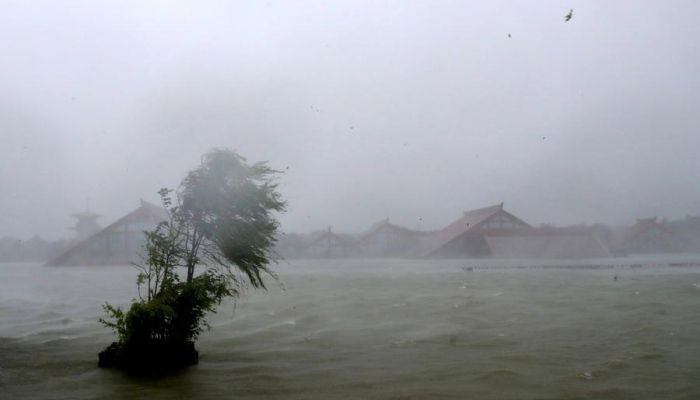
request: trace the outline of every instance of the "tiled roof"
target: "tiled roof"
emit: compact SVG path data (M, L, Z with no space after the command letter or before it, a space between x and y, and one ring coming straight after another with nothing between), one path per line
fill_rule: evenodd
M63 265L70 256L76 252L84 248L91 242L102 237L112 231L117 227L120 226L133 217L138 215L140 219L147 215L159 221L165 221L168 219L168 215L165 209L161 206L157 206L142 200L139 207L116 221L80 242L77 243L46 263L46 265Z
M496 258L518 258L551 259L602 258L610 256L609 252L594 234L591 229L549 228L539 228L526 230L512 231L486 232L485 237L487 242Z
M386 218L374 223L364 232L357 238L356 243L366 239L370 236L384 227L388 227L396 231L404 232L408 234L416 234L418 233L407 228L397 225L393 224L389 222L389 218Z
M436 250L448 243L457 237L473 229L486 219L503 210L503 203L488 207L476 209L464 212L462 217L448 226L432 235L427 236L421 239L422 243L422 248L421 250L422 256L428 256Z

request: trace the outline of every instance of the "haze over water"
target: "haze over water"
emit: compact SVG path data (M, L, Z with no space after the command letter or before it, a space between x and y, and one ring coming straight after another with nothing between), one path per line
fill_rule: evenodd
M59 238L70 236L71 214L83 209L87 198L105 226L138 206L139 197L157 203L157 189L175 186L211 147L230 147L253 161L267 160L283 173L281 189L291 208L281 219L286 232L307 232L332 226L336 232L358 233L384 217L411 229L439 230L460 216L462 211L505 202L507 208L530 224L631 223L638 217L680 218L700 213L697 150L700 146L698 107L700 103L700 26L692 16L700 14L700 3L692 1L470 1L257 1L253 2L141 1L98 2L72 1L3 1L0 23L8 33L0 37L0 180L4 195L0 197L0 236ZM574 8L570 22L563 19Z
M277 266L282 286L270 284L270 291L251 293L234 309L229 303L210 319L213 329L203 334L198 344L201 356L199 365L163 377L133 378L121 372L96 368L97 355L114 337L95 321L103 314L99 306L103 300L125 305L135 294L133 269L121 267L44 268L32 265L3 265L0 269L0 396L4 399L191 398L196 399L258 398L263 399L433 399L437 398L522 399L697 399L700 395L700 341L700 271L696 268L648 267L595 270L521 269L463 271L462 265L495 267L514 266L513 261L463 262L368 260L295 261ZM646 259L636 262L655 263L663 259Z
M70 215L90 205L103 228L137 207L141 198L157 204L157 189L176 186L212 147L232 148L253 162L266 160L280 172L279 189L290 208L279 220L286 233L335 232L356 235L382 219L413 230L432 231L447 226L468 210L501 203L526 223L631 225L640 217L677 220L700 213L700 117L700 2L631 0L453 1L368 0L298 1L0 1L0 239L13 251L35 235L52 240L72 238ZM416 399L654 399L696 400L700 398L700 257L689 255L696 267L668 267L669 257L603 259L617 268L596 270L508 269L522 261L296 260L274 266L281 284L222 307L198 342L200 364L166 376L137 378L97 367L97 353L115 339L98 321L105 301L126 307L135 296L135 271L128 267L45 268L34 264L0 264L0 399ZM623 266L637 263L659 265L634 268Z

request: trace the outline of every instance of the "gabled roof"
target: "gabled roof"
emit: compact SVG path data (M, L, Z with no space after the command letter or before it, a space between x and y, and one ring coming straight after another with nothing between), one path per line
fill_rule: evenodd
M305 247L308 248L323 240L333 239L338 241L340 243L347 246L351 246L350 240L348 240L342 236L335 233L330 229L324 231L312 239Z
M162 206L157 205L147 202L140 198L140 209L141 209L159 218L163 221L170 219L167 210ZM135 210L136 211L139 209Z
M630 227L626 228L620 237L617 246L624 246L630 243L635 237L649 229L656 228L668 235L673 237L677 235L664 226L657 222L657 217L653 217L649 218L637 218L637 223Z
M443 229L428 237L424 238L423 243L422 256L427 256L459 236L477 228L481 223L500 212L506 213L511 217L521 222L526 226L530 225L509 213L503 210L503 203L500 204L492 206L471 210L463 212L463 216L459 219Z
M393 230L401 232L412 235L418 233L407 228L394 224L390 223L388 216L387 218L374 223L364 232L357 238L356 242L360 242L366 239L375 233L383 228L387 227Z
M349 238L334 233L330 228L319 235L310 240L304 248L304 251L307 251L316 244L325 240L334 240L341 244L344 250L349 254L359 254L360 250L355 246Z
M373 233L385 226L391 226L391 225L389 217L386 218L376 222L372 223L368 229L363 232L359 237L363 237Z
M66 250L54 258L48 261L45 265L49 266L56 265L62 265L70 256L86 247L90 242L99 239L127 221L131 220L134 216L142 216L147 215L158 221L166 221L168 218L168 214L164 208L147 202L143 200L140 200L140 207L134 210L111 224L92 235L70 247Z
M495 258L567 259L588 258L603 258L611 256L605 246L599 241L592 228L583 228L579 227L569 228L553 228L537 228L508 231L487 231L484 236Z

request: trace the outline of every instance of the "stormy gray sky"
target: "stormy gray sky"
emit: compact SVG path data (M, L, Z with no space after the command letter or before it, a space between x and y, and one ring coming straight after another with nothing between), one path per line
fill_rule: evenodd
M138 206L139 198L157 202L157 189L176 186L185 172L198 164L200 156L213 147L230 147L253 161L266 160L285 173L280 179L291 210L281 218L286 231L308 231L332 226L336 231L355 232L384 217L410 228L437 229L457 218L463 210L505 202L506 208L530 223L551 222L562 225L586 222L628 223L638 216L680 217L700 213L700 23L700 1L337 1L114 1L0 1L0 8L0 236L71 237L69 214L84 209L87 196L104 225ZM564 16L574 8L572 21L564 23Z

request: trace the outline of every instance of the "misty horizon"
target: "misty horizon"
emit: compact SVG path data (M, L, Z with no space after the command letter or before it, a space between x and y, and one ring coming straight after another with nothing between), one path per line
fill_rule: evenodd
M92 4L88 2L6 3L0 21L9 33L0 38L2 92L0 96L1 160L0 236L58 238L71 236L72 214L84 210L87 197L103 227L137 207L140 198L156 204L160 187L176 187L186 172L199 164L201 155L215 147L232 148L252 162L265 161L280 172L280 191L289 203L289 211L280 217L283 232L307 232L332 227L335 232L359 233L383 218L411 229L438 230L461 216L463 211L505 202L505 208L531 224L550 223L561 226L584 223L631 224L640 217L679 218L700 214L700 186L693 180L699 173L700 120L696 117L700 80L697 74L700 29L691 17L700 7L697 3L543 1L535 7L503 1L483 4L397 2L389 1L294 5L272 3L242 4L177 2L162 8L155 3ZM563 17L572 7L575 11L569 23Z

